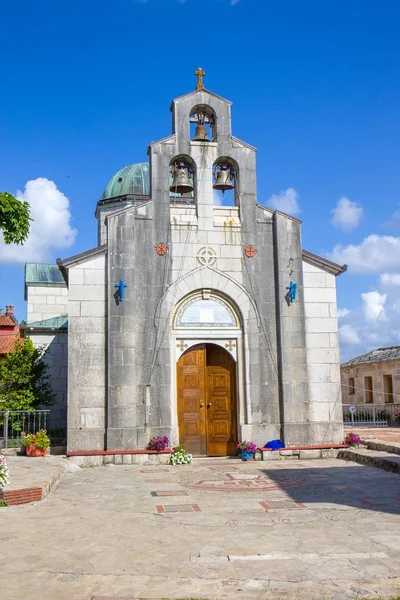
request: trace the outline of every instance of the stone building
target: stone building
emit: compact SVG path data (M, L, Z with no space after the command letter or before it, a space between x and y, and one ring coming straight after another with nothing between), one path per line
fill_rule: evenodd
M55 397L55 402L51 409L48 426L52 431L65 429L67 417L68 343L68 288L57 265L27 263L25 267L25 298L28 302L27 311L27 324L21 327L24 337L28 335L32 340L35 346L47 346L48 350L44 358L49 366L48 372Z
M36 323L27 323L34 335L40 335L40 315L42 326L55 325L48 298L68 299L68 343L60 349L60 331L55 327L42 332L56 348L55 359L68 348L68 450L132 449L144 447L153 435L166 435L197 455L222 455L234 453L236 440L250 439L264 445L269 439L282 438L287 445L338 442L343 438L335 277L346 269L301 248L301 221L258 203L256 185L256 148L231 135L231 102L203 88L201 76L196 90L172 100L172 134L148 146L149 162L127 166L111 178L97 206L98 246L82 254L56 261L64 283L42 287L28 286L28 302Z
M341 366L342 398L344 404L400 404L400 345L395 347L379 348L345 362Z

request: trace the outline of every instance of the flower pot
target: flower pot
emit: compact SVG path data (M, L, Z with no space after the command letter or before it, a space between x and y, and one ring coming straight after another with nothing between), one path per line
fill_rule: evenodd
M26 446L25 451L26 449L26 455L32 457L42 457L46 455L48 451L48 448L42 449L37 448L33 445L29 446Z
M254 459L254 453L248 452L249 451L244 451L240 453L240 458L244 461L250 460Z

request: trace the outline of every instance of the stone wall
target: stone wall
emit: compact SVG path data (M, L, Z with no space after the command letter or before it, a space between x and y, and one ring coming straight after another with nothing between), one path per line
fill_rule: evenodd
M242 330L236 331L239 439L252 439L260 445L273 438L282 437L286 444L303 445L341 440L342 435L335 286L334 277L306 263L303 277L300 221L257 204L256 179L256 149L231 135L230 102L204 90L185 95L173 101L173 135L149 145L151 172L151 199L120 210L99 210L99 240L107 244L106 257L76 257L62 262L69 272L69 450L113 450L143 448L152 435L168 435L174 444L178 441L176 390L177 333L173 328L173 317L179 304L192 294L211 292L223 297L239 315ZM170 163L183 154L194 167L195 202L187 206L170 200ZM236 167L235 207L214 206L213 165L226 158ZM195 106L206 104L215 114L215 141L206 144L190 140L190 117ZM290 280L298 284L298 298L288 306L285 297ZM115 284L121 279L127 284L122 303L116 295ZM212 343L214 332L202 329L204 343ZM199 255L204 250L214 258L208 262L202 262ZM164 244L168 250L165 254L155 252L158 244ZM246 256L246 246L255 247L255 256Z
M340 377L338 331L336 296L336 280L335 276L303 261L303 272L306 325L306 338L308 373L310 406L310 431L312 444L335 442L341 442L343 438L343 432Z
M67 314L68 312L68 290L66 285L49 286L27 285L27 298L28 302L27 309L27 323L36 322Z
M96 450L104 448L105 442L106 398L106 306L105 284L106 270L104 255L84 258L69 267L69 296L68 313L69 330L68 365L69 394L68 399L68 450L92 449Z
M55 402L51 407L42 407L46 409L50 408L50 420L48 424L48 429L66 429L67 409L68 356L68 335L67 331L50 332L39 332L31 331L29 335L35 347L41 346L45 346L48 350L44 357L44 361L49 365L48 373L50 377L50 384L55 396Z
M279 347L279 362L280 382L282 435L285 445L305 445L313 443L309 426L309 400L306 347L305 292L303 284L301 235L301 226L299 221L281 213L275 211L273 223L275 275L276 313ZM286 301L287 288L292 280L297 283L297 296L295 301L291 303ZM263 317L267 319L273 317L265 305Z
M342 398L344 404L362 404L366 402L365 383L364 377L372 377L373 399L373 403L380 404L391 403L400 404L400 361L375 363L341 368ZM384 375L391 375L393 387L393 398L390 397L386 389ZM349 379L354 377L355 390L353 395L351 391Z

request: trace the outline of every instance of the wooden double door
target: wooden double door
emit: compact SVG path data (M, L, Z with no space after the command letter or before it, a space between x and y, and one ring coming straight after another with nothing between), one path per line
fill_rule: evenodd
M236 385L235 380L235 363L229 353L221 347L213 344L202 344L193 347L182 355L177 364L177 382L179 441L189 453L200 456L222 456L235 454L237 437Z

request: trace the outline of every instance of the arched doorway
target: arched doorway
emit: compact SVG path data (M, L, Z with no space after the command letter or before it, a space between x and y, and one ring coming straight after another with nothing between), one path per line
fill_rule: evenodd
M222 456L235 454L237 437L237 400L235 363L229 352L220 346L215 344L205 343L190 347L179 359L177 363L177 391L179 442L191 453L198 456Z

